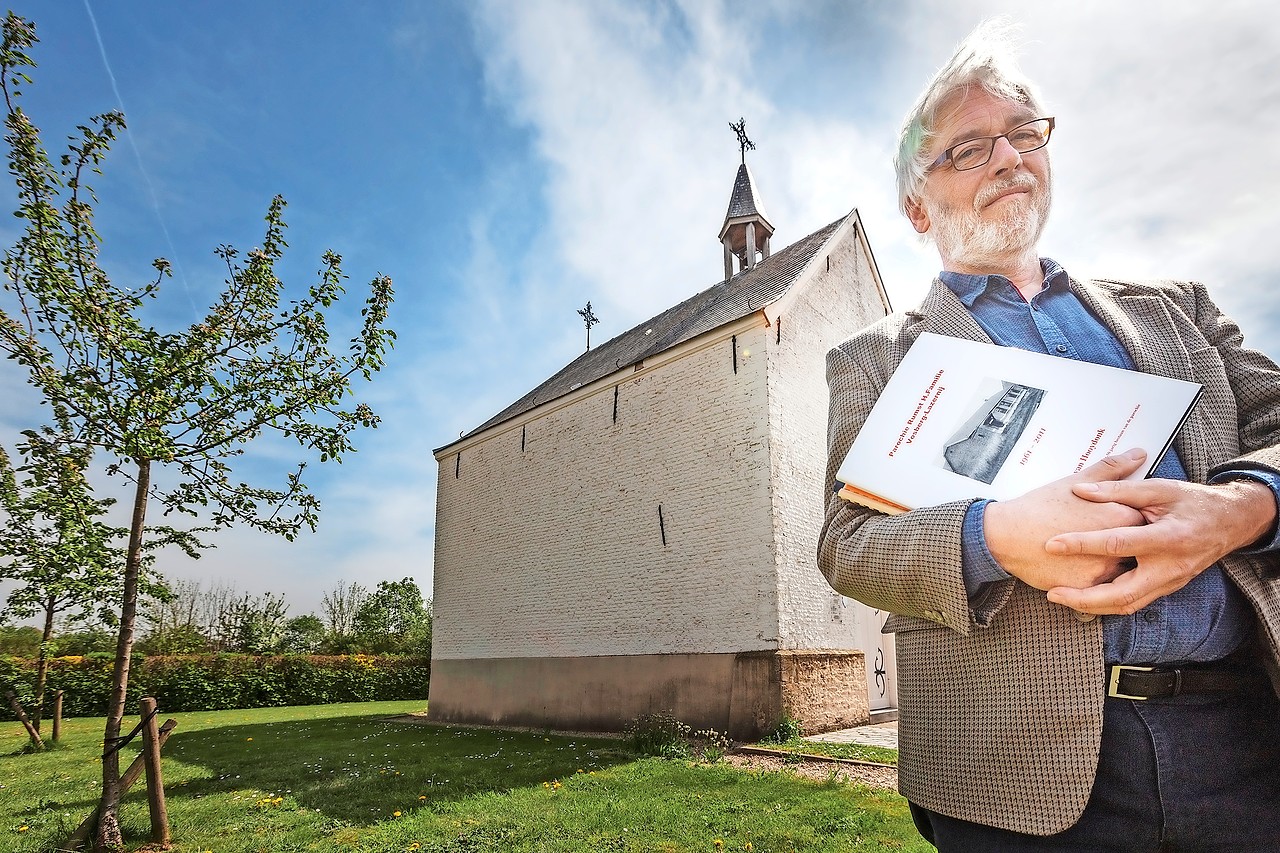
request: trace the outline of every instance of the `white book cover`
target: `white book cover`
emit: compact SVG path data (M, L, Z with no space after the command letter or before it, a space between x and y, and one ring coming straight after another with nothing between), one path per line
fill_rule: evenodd
M973 497L1008 499L1073 473L1113 453L1139 446L1148 452L1147 464L1129 479L1147 477L1171 443L1202 390L1199 384L1007 347L927 333L917 339L882 392L839 470L841 497L891 513Z

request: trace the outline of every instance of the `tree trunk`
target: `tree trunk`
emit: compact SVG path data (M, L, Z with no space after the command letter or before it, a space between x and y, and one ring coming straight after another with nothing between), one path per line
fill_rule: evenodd
M34 747L38 750L43 751L45 747L40 737L39 733L32 725L30 720L25 713L15 693L11 690L6 690L4 694L10 705L12 711L27 731Z
M124 846L119 824L118 811L121 794L118 750L114 748L120 733L125 710L142 556L143 536L148 497L151 459L136 459L137 471L135 495L125 572L112 692L104 735L103 779L94 849L96 853L118 850Z
M38 651L37 672L32 720L35 731L39 731L42 717L45 688L47 680L48 662L48 647L53 631L53 624L56 601L51 595L45 606L45 617L42 638Z

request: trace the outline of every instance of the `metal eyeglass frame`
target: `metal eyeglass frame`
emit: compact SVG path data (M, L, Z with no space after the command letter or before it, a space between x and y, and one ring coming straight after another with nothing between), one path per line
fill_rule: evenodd
M1044 121L1048 121L1048 128L1039 144L1033 147L1020 150L1010 142L1011 147L1020 154L1025 154L1041 149L1047 145L1056 124L1054 117L1040 117L1021 123L1003 134L987 137L977 137L961 141L945 150L940 156L927 167L926 171L933 171L950 160L955 171L965 171L979 168L989 162L993 154L996 141L1003 138L1008 141L1011 134L1029 125ZM955 165L952 155L954 149L984 140L988 142L987 156L980 162L962 168Z

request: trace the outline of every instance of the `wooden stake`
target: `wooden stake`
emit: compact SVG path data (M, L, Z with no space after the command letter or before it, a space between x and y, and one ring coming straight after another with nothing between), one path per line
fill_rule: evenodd
M24 726L37 749L43 751L45 746L38 731L33 725L27 716L22 707L15 694L12 690L6 690L5 695L13 712Z
M76 850L87 841L94 827L97 815L97 807L91 813L72 834L61 849L71 851ZM120 779L120 791L122 796L135 784L137 780L144 772L144 755L138 754ZM163 747L173 729L177 726L177 720L169 719L159 729L157 739L159 746Z
M170 840L170 831L162 779L160 745L155 715L157 703L153 697L142 697L140 704L140 712L145 722L142 730L143 744L142 755L146 772L149 807L151 822L151 841L155 844L168 847Z
M52 741L57 742L60 738L60 733L64 691L56 690L54 700L54 707L52 729Z

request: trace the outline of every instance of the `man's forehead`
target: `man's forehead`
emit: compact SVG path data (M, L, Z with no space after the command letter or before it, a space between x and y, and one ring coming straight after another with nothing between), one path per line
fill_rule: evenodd
M995 95L980 87L973 87L956 91L943 101L937 113L937 119L932 132L943 141L944 148L955 142L981 136L989 136L1001 133L1020 123L1037 117L1030 106L1021 101Z

